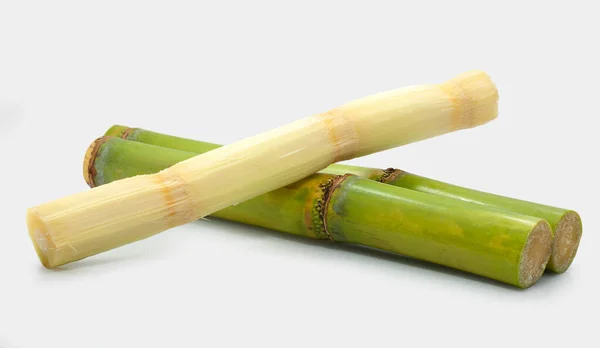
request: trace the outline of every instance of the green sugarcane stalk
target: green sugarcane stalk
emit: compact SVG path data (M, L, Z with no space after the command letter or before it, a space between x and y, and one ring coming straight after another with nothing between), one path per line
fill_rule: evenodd
M311 238L362 245L410 256L483 276L523 288L527 288L536 282L542 274L550 255L552 235L548 222L542 219L504 211L384 184L354 175L337 175L318 173L296 183L214 213L213 217L235 221ZM154 173L196 155L193 153L105 136L94 142L89 148L84 165L85 178L90 186L101 185L136 175Z
M391 185L486 206L492 208L538 217L546 220L550 223L553 233L553 240L552 253L546 269L559 273L563 273L568 269L576 255L582 233L582 224L580 216L574 211L535 203L483 192L449 184L402 171L398 169L390 168L384 170L380 169L338 164L333 164L320 172L324 173L342 175L348 173ZM203 153L221 147L219 145L167 135L136 128L132 128L116 125L107 130L106 135L120 137L124 139L195 153Z

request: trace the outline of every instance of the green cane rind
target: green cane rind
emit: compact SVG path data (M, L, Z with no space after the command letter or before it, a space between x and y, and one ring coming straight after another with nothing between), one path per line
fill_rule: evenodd
M112 136L124 139L148 144L168 148L199 154L221 147L222 146L206 142L197 141L179 137L169 136L138 128L132 128L119 125L114 125L104 134L107 136Z
M373 247L451 267L524 288L529 287L539 279L548 260L551 246L551 233L546 221L541 219L508 212L488 209L484 207L378 183L360 177L349 177L332 195L327 214L327 226L334 240ZM537 243L531 244L532 236L536 236ZM532 244L539 249L532 250Z
M310 238L315 239L329 239L324 230L323 223L320 216L318 201L323 200L323 191L321 186L335 177L331 175L321 174L316 174L287 186L264 194L234 206L230 206L211 215L213 217L234 221Z
M132 128L120 125L113 125L106 131L104 135L107 136L113 137L122 138L123 134L129 129L131 129Z
M368 178L375 181L380 181L381 177L386 173L383 170L379 169L364 167L352 166L340 164L332 164L319 172L335 175L341 175L350 174L362 177Z
M554 236L552 256L547 266L548 270L558 273L564 273L573 261L577 251L582 232L581 218L575 211L516 199L466 188L404 172L406 173L387 183L389 184L435 195L446 197L508 211L516 212L527 215L540 217L548 221L551 227Z
M148 148L145 143L133 142L129 143L125 140L109 136L105 136L98 139L92 143L86 152L84 163L84 178L90 187L102 185L121 179L138 175L155 173L186 159L196 156L195 153L179 151L173 151L168 148L156 147ZM136 167L130 166L124 166L117 168L110 165L113 163L120 163L124 161L131 161L135 163Z

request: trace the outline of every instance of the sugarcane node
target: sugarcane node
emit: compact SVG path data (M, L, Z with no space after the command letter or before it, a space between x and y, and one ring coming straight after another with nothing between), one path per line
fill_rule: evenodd
M331 185L333 178L331 178L319 184L320 196L316 200L313 206L312 213L312 228L316 236L320 239L326 239L333 240L329 234L325 229L325 225L323 216L323 208L326 194L328 190Z
M96 186L95 179L97 172L95 168L95 161L99 150L102 145L107 141L115 137L111 136L103 136L93 141L86 151L84 158L83 167L83 173L84 179L88 185L92 188Z
M388 183L392 182L401 176L405 173L403 170L392 168L391 167L384 170L382 175L381 176L378 181L382 183Z
M327 212L331 198L336 189L339 188L343 181L349 177L354 175L350 174L345 174L343 175L339 175L332 178L321 184L320 185L323 193L321 198L317 202L319 209L319 215L322 228L324 233L330 241L335 241L332 234L329 231L327 225Z
M138 128L127 128L120 134L120 138L127 140L130 134Z
M349 122L345 116L343 110L337 109L333 109L319 115L323 119L328 136L334 150L334 154L332 162L337 162L353 158L355 155L359 146L359 136L352 122Z

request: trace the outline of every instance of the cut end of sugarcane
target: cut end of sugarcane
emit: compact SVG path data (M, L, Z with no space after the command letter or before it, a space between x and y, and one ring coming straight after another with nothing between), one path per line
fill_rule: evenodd
M568 269L575 257L580 241L582 234L582 224L580 216L574 211L569 211L561 218L556 227L555 232L552 253L548 265L548 269L557 273L563 273Z
M46 227L38 215L32 208L27 211L26 221L30 237L33 243L36 252L42 264L47 268L52 268L49 258L49 253L54 247L54 243L48 236Z
M151 175L141 175L116 181L109 185L104 185L31 208L27 212L26 220L29 234L41 262L46 268L53 268L144 239L167 229L191 222L199 217L191 215L192 202L186 190L180 183L176 172L162 172Z
M92 188L96 186L95 181L96 172L95 165L95 160L97 156L99 150L102 145L112 137L108 136L104 136L97 139L90 145L86 151L84 158L83 165L83 175L86 182Z
M454 78L449 80L441 85L442 89L450 95L460 111L460 128L469 128L484 124L496 118L498 114L498 101L499 97L497 88L488 74L482 71L474 70L459 75Z
M527 288L537 282L542 275L549 260L552 248L552 231L548 222L544 220L540 220L532 229L528 236L527 241L524 247L519 266L519 286L523 288Z

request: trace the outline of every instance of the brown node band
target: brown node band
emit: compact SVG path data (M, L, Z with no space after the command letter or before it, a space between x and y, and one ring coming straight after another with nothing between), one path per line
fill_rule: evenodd
M130 134L138 128L127 128L121 133L120 138L127 140Z
M327 211L333 194L337 188L339 188L343 181L353 175L349 174L337 176L320 185L323 192L322 198L317 201L317 205L319 208L319 215L324 234L326 235L328 240L335 241L333 235L329 232L327 224Z
M112 138L112 136L102 136L94 141L88 148L85 155L83 165L83 175L85 180L88 185L92 188L96 186L94 179L97 174L95 167L95 162L98 152L100 148L104 143Z
M378 180L379 182L384 183L388 183L392 182L406 173L403 170L392 168L391 167L384 170L383 169L383 173L381 176Z

